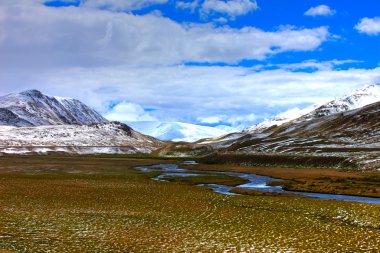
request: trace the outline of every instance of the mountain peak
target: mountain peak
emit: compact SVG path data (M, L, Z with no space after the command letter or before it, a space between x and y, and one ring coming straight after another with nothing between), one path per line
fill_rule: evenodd
M314 117L321 117L333 114L347 111L352 110L363 107L370 104L380 101L380 86L376 84L372 84L364 87L365 88L358 89L352 93L337 99L331 101L323 105L318 108L313 112L312 111ZM307 115L310 116L312 115Z
M3 109L3 115L0 119L0 125L25 126L56 125L68 124L71 125L86 125L109 122L95 111L78 100L66 98L57 99L57 98L45 95L37 89L31 89L18 93L14 93L0 97L0 108Z
M19 93L22 95L24 95L36 97L42 97L43 95L43 93L38 90L34 89L29 89L31 90L27 90Z

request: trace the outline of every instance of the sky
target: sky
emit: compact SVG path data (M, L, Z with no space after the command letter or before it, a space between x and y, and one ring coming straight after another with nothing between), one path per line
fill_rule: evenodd
M51 95L74 97L86 103L111 120L125 121L178 121L210 126L225 125L240 129L262 121L287 110L296 110L341 96L363 86L380 81L380 0L347 1L339 0L286 0L198 0L182 1L160 0L0 0L0 94L36 89Z

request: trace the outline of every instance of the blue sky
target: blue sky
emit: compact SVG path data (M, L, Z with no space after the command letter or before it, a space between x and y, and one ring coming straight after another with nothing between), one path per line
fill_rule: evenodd
M0 69L1 93L14 92L31 88L37 88L49 94L75 97L84 101L111 119L123 121L181 121L205 125L229 125L235 127L246 127L284 111L326 101L367 84L380 81L380 2L373 0L352 1L258 0L209 0L187 1L152 0L65 0L61 1L17 0L0 3Z

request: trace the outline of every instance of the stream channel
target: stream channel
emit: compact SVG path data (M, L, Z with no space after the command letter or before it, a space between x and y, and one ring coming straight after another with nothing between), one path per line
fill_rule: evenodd
M233 187L220 184L201 184L196 186L201 186L208 187L217 193L229 195L240 195L235 193L230 192L231 189L236 188L250 189L264 192L283 193L298 195L314 198L340 200L346 201L367 203L376 204L380 204L380 198L376 198L356 196L349 195L331 194L305 192L289 191L285 190L280 186L269 186L267 184L273 181L280 181L280 179L248 173L230 172L213 172L215 171L209 172L184 169L180 167L180 164L158 164L156 165L135 167L136 170L143 172L158 172L161 174L151 179L161 181L168 181L164 180L171 177L179 178L177 177L192 177L216 174L222 174L234 177L239 177L247 180L250 182ZM193 161L186 161L181 164L197 164Z

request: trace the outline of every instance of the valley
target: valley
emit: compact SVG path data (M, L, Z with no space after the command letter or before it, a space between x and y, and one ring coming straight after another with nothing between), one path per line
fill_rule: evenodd
M204 187L196 187L179 182L162 182L149 179L155 174L136 171L134 167L161 164L183 163L183 160L133 156L6 156L0 157L0 194L0 252L44 252L48 250L58 252L124 252L129 251L137 252L200 251L204 252L239 251L302 252L311 248L316 252L323 252L326 248L341 252L364 251L375 251L379 245L380 209L377 205L291 196L232 196L215 193ZM203 167L210 171L212 167L204 165L180 165L184 166L197 166L197 170ZM252 168L233 166L230 170L247 170ZM321 175L331 175L331 170L321 171ZM348 172L334 172L339 176L346 176ZM215 169L226 170L230 167L226 165ZM289 174L295 176L296 168ZM315 170L314 177L320 176ZM300 169L300 174L306 172Z

